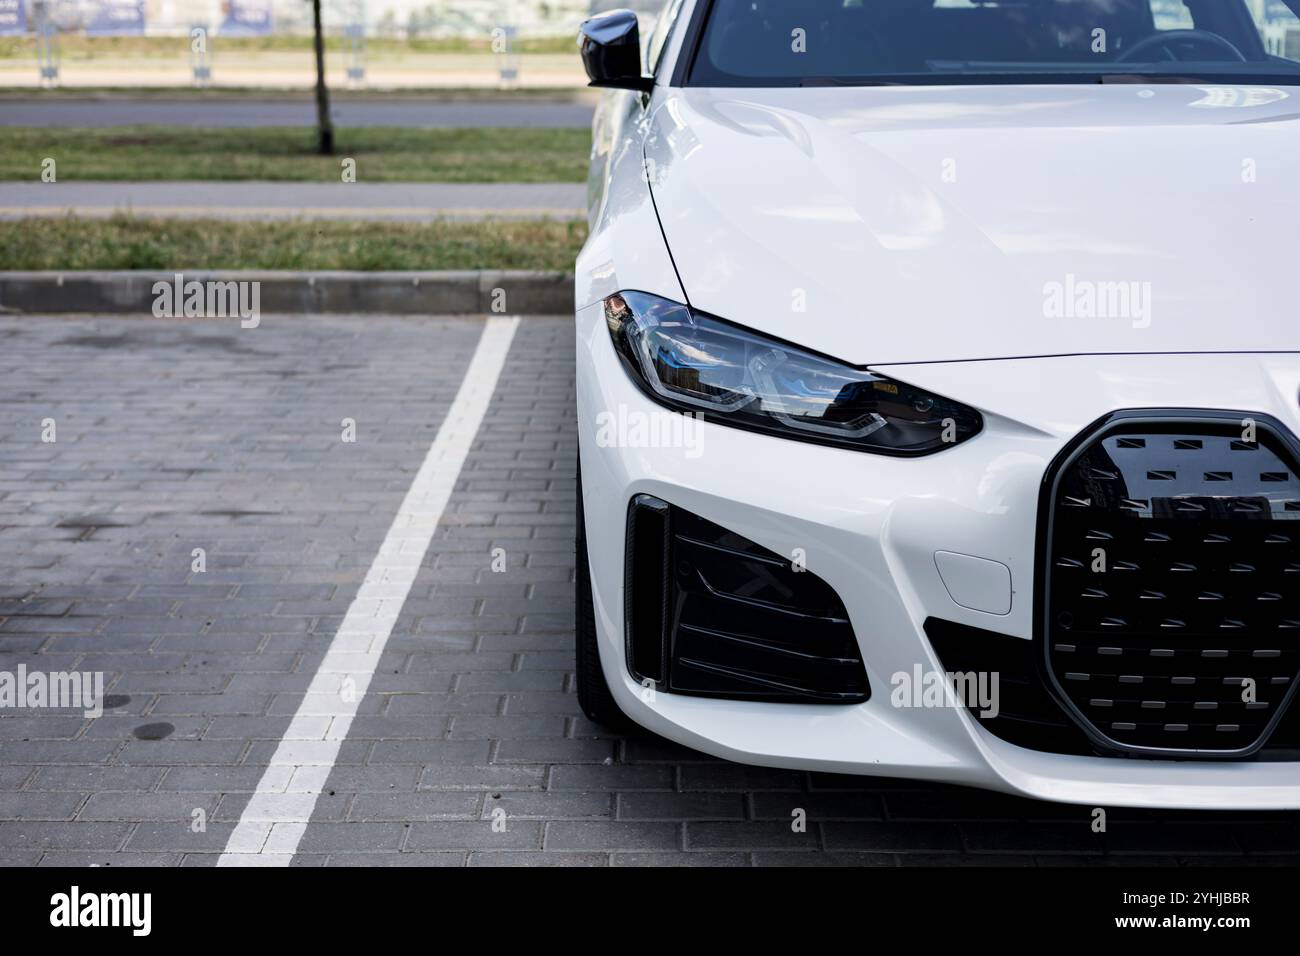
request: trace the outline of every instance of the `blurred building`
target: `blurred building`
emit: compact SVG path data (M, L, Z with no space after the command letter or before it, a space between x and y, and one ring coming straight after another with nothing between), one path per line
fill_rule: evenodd
M493 28L506 25L516 27L520 36L552 36L572 33L592 9L593 0L323 0L323 18L328 28L340 29L350 23L363 22L371 35L484 38ZM63 31L83 30L114 21L122 23L124 32L140 33L139 22L147 35L185 34L195 24L209 24L217 33L224 22L228 33L286 33L311 31L312 6L309 0L33 0L29 20L37 19L36 13L46 11ZM615 5L636 7L642 5L634 0Z

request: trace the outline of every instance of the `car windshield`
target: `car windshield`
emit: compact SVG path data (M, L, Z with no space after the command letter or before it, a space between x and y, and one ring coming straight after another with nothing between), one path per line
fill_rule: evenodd
M688 80L696 86L771 86L948 83L1201 81L1296 84L1300 77L1300 0L910 0L712 0Z

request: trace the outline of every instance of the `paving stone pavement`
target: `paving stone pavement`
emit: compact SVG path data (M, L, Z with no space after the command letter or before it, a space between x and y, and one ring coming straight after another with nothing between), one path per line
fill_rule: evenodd
M476 318L268 317L257 330L222 321L24 317L0 319L0 670L104 671L109 706L97 720L70 711L0 709L0 864L213 865L298 705L457 389L482 325ZM572 620L574 487L573 332L565 320L529 318L520 325L500 383L418 578L301 842L295 865L1007 864L1294 864L1300 860L1300 815L1163 813L1110 810L1106 834L1091 832L1091 809L1030 802L959 788L748 767L719 761L643 733L615 735L583 719L573 693ZM794 809L807 812L807 833L791 832ZM356 419L356 442L341 441L344 418ZM207 570L193 571L194 548L205 548ZM504 549L505 572L490 569L495 548ZM54 419L55 442L42 442L45 419Z

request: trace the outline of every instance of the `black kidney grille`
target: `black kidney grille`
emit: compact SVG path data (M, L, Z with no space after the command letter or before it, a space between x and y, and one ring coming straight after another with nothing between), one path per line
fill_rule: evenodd
M1246 754L1261 746L1290 697L1300 666L1300 468L1281 427L1256 421L1255 441L1244 441L1241 418L1218 421L1117 421L1063 462L1049 486L1050 516L1047 535L1043 621L1049 677L1084 729L1119 749Z

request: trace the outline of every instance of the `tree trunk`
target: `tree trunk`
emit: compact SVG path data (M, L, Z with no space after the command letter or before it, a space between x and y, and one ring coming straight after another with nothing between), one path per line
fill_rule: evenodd
M334 151L334 141L332 124L329 109L329 96L326 84L324 58L324 44L321 8L321 0L312 0L314 21L314 45L317 75L316 84L316 96L318 127L318 152L322 155L332 155Z

